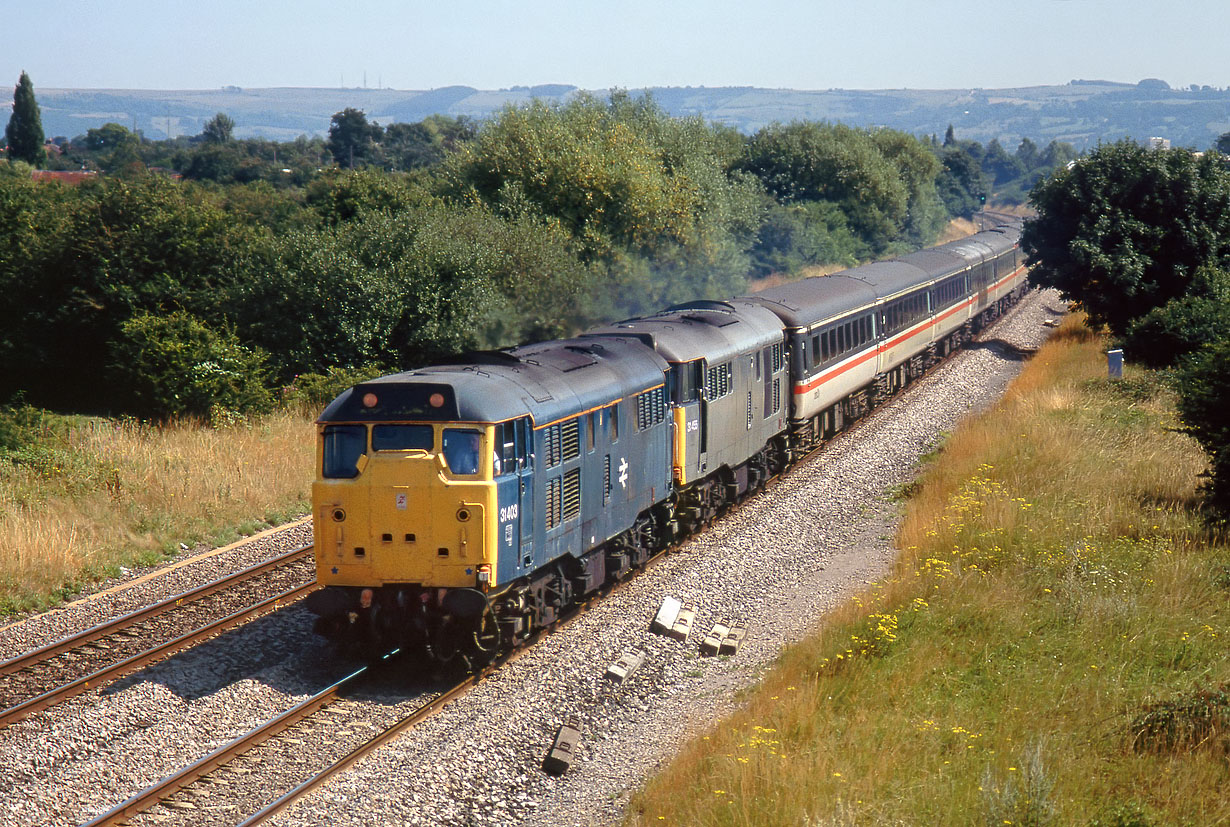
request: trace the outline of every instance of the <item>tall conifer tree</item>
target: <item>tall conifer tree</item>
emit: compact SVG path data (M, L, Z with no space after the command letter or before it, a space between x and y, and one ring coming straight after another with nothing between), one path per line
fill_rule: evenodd
M44 146L45 137L41 123L40 111L36 101L32 83L24 70L14 92L13 110L5 131L5 139L8 146L8 154L11 159L21 160L36 166L42 163L45 155Z

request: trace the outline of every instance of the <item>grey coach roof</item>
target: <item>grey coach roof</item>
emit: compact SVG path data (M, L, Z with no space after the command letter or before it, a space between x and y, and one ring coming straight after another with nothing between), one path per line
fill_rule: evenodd
M876 291L866 281L843 274L808 278L799 281L770 288L752 295L741 297L740 301L759 304L773 312L790 329L808 328L818 322L873 303L876 298Z

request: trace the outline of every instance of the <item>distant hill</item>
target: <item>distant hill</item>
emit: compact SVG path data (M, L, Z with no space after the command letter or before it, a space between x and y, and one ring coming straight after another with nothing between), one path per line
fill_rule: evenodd
M1158 136L1169 138L1175 146L1208 147L1218 135L1230 130L1230 91L1206 86L1172 90L1163 80L1147 79L1133 84L1099 80L1075 80L1066 85L1001 89L924 90L798 90L743 87L663 87L647 89L671 115L697 115L750 133L771 122L800 119L840 121L855 125L892 127L916 134L942 136L951 122L959 138L984 141L997 138L1010 150L1025 136L1041 144L1057 138L1083 149L1099 141ZM326 133L333 114L347 107L358 108L379 123L415 122L436 113L484 119L508 105L522 104L534 98L562 102L578 92L575 86L554 84L486 91L460 85L431 90L284 88L196 90L127 90L37 89L46 135L72 137L111 121L141 130L150 139L198 134L212 115L223 111L235 120L237 136L285 140Z

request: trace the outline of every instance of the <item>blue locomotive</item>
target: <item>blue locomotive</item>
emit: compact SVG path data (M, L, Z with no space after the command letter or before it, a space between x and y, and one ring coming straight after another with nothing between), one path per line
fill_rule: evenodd
M317 580L324 587L308 599L320 632L341 641L407 647L442 662L458 658L474 668L547 626L577 600L626 575L676 538L694 531L917 377L1023 295L1027 284L1015 223L921 252L724 301L698 301L584 333L579 337L466 356L461 361L386 376L354 386L331 403L320 417L313 507Z

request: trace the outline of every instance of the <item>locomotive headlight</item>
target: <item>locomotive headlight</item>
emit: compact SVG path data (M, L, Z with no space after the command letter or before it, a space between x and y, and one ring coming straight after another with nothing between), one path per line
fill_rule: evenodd
M333 510L332 515L333 520L337 522L343 522L346 518L346 513L342 508L337 508Z
M477 567L477 578L479 583L486 583L490 582L491 566L486 564L484 564Z
M471 518L471 513L469 509L463 507L458 510L456 515L458 522L468 522Z

